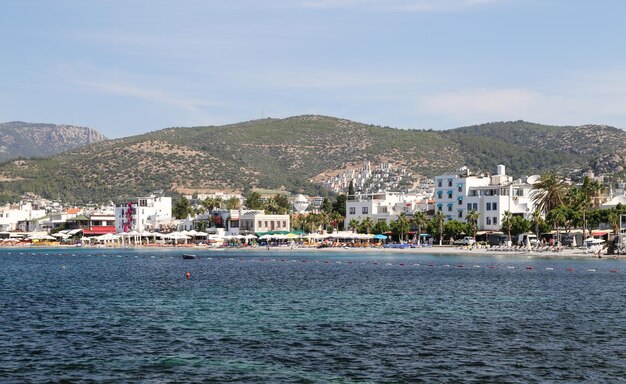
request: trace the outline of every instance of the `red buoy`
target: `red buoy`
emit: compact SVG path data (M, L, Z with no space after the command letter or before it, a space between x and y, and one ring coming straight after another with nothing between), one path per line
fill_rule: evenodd
M191 273L190 272L186 272L185 274L186 278L190 278L191 277Z

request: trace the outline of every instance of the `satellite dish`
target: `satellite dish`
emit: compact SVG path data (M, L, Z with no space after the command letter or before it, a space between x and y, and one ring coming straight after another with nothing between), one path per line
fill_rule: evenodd
M527 178L527 183L532 185L533 184L537 183L541 178L541 176L537 175L532 175Z

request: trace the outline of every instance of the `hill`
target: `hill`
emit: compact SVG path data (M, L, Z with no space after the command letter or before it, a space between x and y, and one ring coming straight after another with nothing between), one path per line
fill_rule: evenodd
M130 195L147 194L157 189L182 192L204 192L212 190L242 190L253 187L272 188L307 193L323 193L322 187L310 182L316 175L338 169L346 164L365 161L388 162L407 168L416 174L431 176L453 170L463 165L489 172L502 162L514 176L545 172L551 168L566 174L576 169L593 167L610 173L623 171L626 132L606 126L558 127L522 122L493 123L442 131L404 130L370 125L332 117L308 115L281 119L264 119L229 125L185 128L169 128L137 136L101 142L43 159L8 161L0 165L1 194L4 199L13 199L26 191L71 202L104 201Z
M22 122L16 121L17 122L0 123L0 161L13 158L28 157L44 157L58 154L71 149L106 140L106 138L99 132L91 128L68 125L60 125Z

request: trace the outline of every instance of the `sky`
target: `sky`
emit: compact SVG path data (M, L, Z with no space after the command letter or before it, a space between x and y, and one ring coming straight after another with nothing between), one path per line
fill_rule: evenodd
M68 1L1 0L0 4L0 122L21 121L80 125L95 128L110 138L126 137L168 127L227 124L268 117L281 118L304 114L319 114L403 129L444 129L495 121L523 120L554 125L604 124L626 129L626 1L616 0L194 0L175 1L149 0Z

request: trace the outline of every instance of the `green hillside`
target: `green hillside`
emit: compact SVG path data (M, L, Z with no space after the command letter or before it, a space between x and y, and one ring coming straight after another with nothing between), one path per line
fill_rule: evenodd
M16 199L26 191L52 198L60 197L69 202L107 201L130 195L146 194L158 189L188 193L216 190L244 190L254 187L278 189L314 194L322 193L322 187L309 181L322 173L339 169L346 164L357 164L363 161L388 162L410 169L413 173L431 176L456 169L463 165L489 172L498 164L505 164L514 177L553 169L566 173L574 169L593 167L608 172L620 172L623 168L626 133L617 129L603 126L559 127L520 122L493 123L444 131L403 130L369 125L331 117L306 115L282 119L264 119L223 126L183 128L169 128L137 136L101 142L44 159L14 160L0 164L1 194L4 199Z

